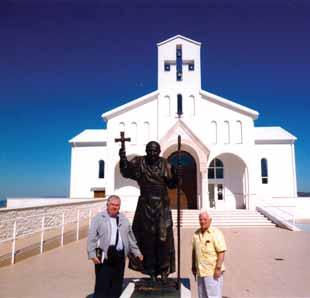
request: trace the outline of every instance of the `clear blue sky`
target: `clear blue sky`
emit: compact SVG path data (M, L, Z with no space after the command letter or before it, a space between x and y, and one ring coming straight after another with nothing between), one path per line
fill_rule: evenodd
M69 192L70 168L70 147L67 141L87 128L102 128L106 126L101 117L102 113L157 89L157 43L177 34L202 42L202 88L261 112L255 126L281 126L299 138L296 143L296 160L299 191L310 191L310 154L309 123L310 105L309 100L310 56L310 1L263 0L239 1L206 0L200 1L80 1L76 0L8 1L3 0L0 7L0 198L27 196L67 196Z

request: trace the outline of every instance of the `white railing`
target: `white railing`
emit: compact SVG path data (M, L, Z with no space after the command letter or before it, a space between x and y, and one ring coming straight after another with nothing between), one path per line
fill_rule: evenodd
M0 240L0 244L12 241L11 252L11 264L15 264L16 250L16 240L39 233L40 233L40 254L44 253L45 233L50 230L60 228L60 235L59 234L56 236L60 236L60 244L63 247L64 243L65 226L69 224L75 224L76 228L76 232L75 239L79 241L80 235L80 227L81 221L89 220L87 223L89 227L91 222L92 217L102 210L104 206L100 207L81 207L76 210L65 210L61 212L52 212L39 215L35 215L23 217L17 217L14 219L4 220L0 221L0 229L2 227L6 228L11 227L11 236L7 236ZM38 227L26 228L25 230L25 223L34 222L34 220ZM23 226L23 229L20 228ZM7 235L10 233L6 233Z

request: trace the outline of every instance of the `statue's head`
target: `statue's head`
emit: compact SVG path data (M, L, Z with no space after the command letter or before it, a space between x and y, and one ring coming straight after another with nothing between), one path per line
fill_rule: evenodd
M158 143L154 141L150 141L146 146L146 156L148 163L152 164L152 163L156 162L159 158L159 155L161 151L159 143Z

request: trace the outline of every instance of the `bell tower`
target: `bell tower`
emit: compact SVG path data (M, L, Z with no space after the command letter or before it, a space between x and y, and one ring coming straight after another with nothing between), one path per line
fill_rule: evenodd
M200 53L201 43L179 35L176 36L157 44L158 50L158 90L163 92L172 91L179 92L188 91L197 91L201 89L201 70Z

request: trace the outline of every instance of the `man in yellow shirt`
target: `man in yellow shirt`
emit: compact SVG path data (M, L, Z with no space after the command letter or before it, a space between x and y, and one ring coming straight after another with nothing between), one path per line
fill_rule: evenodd
M202 211L199 216L200 229L197 230L194 234L192 244L192 271L195 277L198 276L198 298L222 298L223 277L223 273L225 269L223 264L225 251L226 251L226 245L224 237L222 233L219 229L210 226L212 221L212 219L206 211Z

